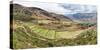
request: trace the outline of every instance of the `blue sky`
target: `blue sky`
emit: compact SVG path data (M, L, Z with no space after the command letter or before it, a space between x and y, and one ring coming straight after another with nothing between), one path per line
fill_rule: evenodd
M96 6L92 5L85 5L73 4L59 3L54 3L40 2L32 2L28 1L30 2L20 1L15 0L14 3L16 3L20 4L24 6L31 7L38 7L47 11L59 14L69 14L82 13L91 13L96 12Z

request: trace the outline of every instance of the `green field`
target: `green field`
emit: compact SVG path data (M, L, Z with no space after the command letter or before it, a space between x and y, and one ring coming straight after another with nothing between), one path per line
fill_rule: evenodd
M16 22L16 27L13 32L13 48L17 49L18 48L27 48L25 47L30 48L46 47L63 46L77 45L80 45L91 44L89 45L94 44L98 43L97 42L97 31L90 28L89 29L74 31L75 32L71 31L59 31L61 32L58 31L46 29L42 27L41 26L36 24L32 24L31 22Z

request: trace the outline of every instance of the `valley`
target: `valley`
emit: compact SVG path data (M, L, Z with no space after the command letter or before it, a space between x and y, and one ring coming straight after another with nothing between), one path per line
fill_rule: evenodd
M81 45L90 44L90 45L98 43L97 42L97 31L96 29L97 25L96 26L97 23L84 22L80 22L72 21L74 20L69 18L69 17L59 14L49 12L44 10L40 8L34 7L25 7L21 5L17 4L12 4L9 6L13 6L13 16L10 16L14 18L12 20L11 29L14 31L10 33L14 36L12 36L12 41L10 42L13 42L12 47L13 48L17 48L15 49L22 48L34 48L49 47L67 46L77 45Z

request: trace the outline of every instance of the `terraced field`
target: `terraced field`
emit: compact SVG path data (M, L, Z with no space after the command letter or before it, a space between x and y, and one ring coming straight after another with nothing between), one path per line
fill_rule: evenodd
M96 36L97 36L96 33L96 29L93 29L96 27L91 27L87 29L83 29L82 31L82 29L75 31L58 31L44 28L37 24L35 24L31 22L25 22L17 21L19 22L14 22L13 27L13 31L14 29L13 34L13 48L27 48L25 47L30 48L34 48L43 47L47 47L62 46L77 45L92 44L96 44L97 43Z
M42 36L49 39L63 39L61 38L66 39L72 39L77 37L77 35L81 34L81 33L86 31L90 29L91 28L81 30L73 31L59 31L47 29L41 27L41 26L30 23L22 23L24 24L19 24L15 27L18 28L23 28L23 29L28 35L27 31L24 26L30 27L29 28L31 31L32 32L36 33L37 35Z

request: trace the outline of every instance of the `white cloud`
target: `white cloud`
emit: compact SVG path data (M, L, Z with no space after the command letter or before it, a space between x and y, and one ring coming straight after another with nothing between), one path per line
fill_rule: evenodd
M37 7L43 9L47 11L52 12L59 14L68 14L81 13L87 13L96 11L96 7L89 5L90 6L86 5L72 4L65 4L55 3L41 2L37 2L33 1L35 2L31 1L23 1L15 0L14 3L18 3L25 6L30 7Z
M72 13L76 13L74 12L79 13L90 13L98 11L97 10L96 6L94 5L86 5L74 4L62 4L60 5L66 9L72 10L71 14Z

